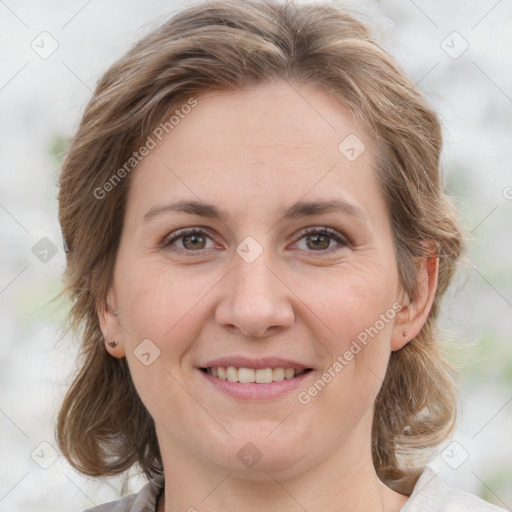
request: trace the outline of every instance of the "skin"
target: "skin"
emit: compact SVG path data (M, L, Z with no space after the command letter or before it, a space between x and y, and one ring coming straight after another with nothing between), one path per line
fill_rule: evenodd
M408 499L380 483L373 466L370 447L373 406L393 350L399 350L419 332L429 313L437 282L437 259L418 262L418 293L408 298L400 287L388 211L378 183L370 137L339 102L314 86L275 82L254 86L241 92L210 91L196 97L199 103L134 170L112 287L107 298L110 308L97 311L106 340L120 340L117 348L106 347L114 357L126 357L139 395L154 418L165 470L165 510L236 511L397 511ZM298 389L275 399L249 403L226 395L210 385L196 367L212 358L241 354L256 357L272 356L295 359L313 368ZM352 341L397 302L403 308L306 406L297 401L298 392L306 390L350 347ZM298 201L319 201L328 199L344 199L361 211L359 216L337 211L291 219L283 218L283 211ZM222 221L170 210L144 219L149 210L179 200L199 201L217 206L227 216ZM320 249L299 230L308 227L329 227L344 236L348 245L327 237ZM180 228L201 227L206 235L197 246L182 238L163 248L161 241ZM357 134L367 149L352 163L337 148L349 134ZM253 263L247 263L235 250L248 235L257 241L263 252ZM161 352L151 365L142 365L134 352L143 339L150 339ZM262 458L251 468L243 466L236 453L249 442L256 446Z

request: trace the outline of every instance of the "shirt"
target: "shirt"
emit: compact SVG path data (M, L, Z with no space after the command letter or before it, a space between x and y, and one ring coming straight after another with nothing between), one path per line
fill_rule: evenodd
M451 488L444 483L432 469L426 468L419 478L409 499L399 512L505 512L505 509L490 504L467 492ZM164 485L164 475L159 475L146 484L138 493L127 496L119 500L90 509L84 512L156 512L156 504L158 496Z

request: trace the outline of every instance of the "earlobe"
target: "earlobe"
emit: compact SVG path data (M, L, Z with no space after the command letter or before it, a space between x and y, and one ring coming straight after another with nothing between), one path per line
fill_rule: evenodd
M106 349L109 353L111 355L116 358L120 358L125 357L125 349L123 344L121 344L119 340L109 341L106 337L105 339L105 343Z
M430 313L435 296L437 287L439 259L436 252L436 256L425 257L418 261L416 280L416 291L413 297L409 299L408 303L403 304L402 308L396 317L394 327L391 345L392 351L399 350L418 335L426 321Z
M120 358L125 357L125 350L121 335L122 333L116 311L112 305L116 304L114 295L112 290L109 291L105 300L97 302L96 307L100 328L102 332L106 349L113 357Z

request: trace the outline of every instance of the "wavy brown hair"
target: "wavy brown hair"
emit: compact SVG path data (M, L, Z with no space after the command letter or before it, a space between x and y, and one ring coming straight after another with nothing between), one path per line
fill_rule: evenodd
M106 294L112 282L114 264L122 227L130 176L120 180L100 199L97 193L169 112L195 95L210 89L241 90L256 84L277 79L316 85L345 105L370 132L377 150L378 175L392 223L400 282L410 298L415 295L417 258L426 257L424 240L433 241L438 248L439 280L432 310L419 335L400 350L392 353L384 382L375 403L372 437L373 460L379 479L398 492L410 494L424 464L425 458L452 430L456 415L456 399L452 368L441 353L436 326L440 301L450 282L464 248L464 238L453 207L442 187L440 172L441 128L436 114L391 56L377 44L368 27L347 9L327 4L298 5L267 0L201 2L179 13L139 42L107 71L98 84L64 159L60 181L59 214L67 255L65 290L73 299L69 326L78 330L81 342L77 373L59 412L56 434L60 448L73 466L89 476L117 475L137 463L148 478L162 472L162 462L152 418L136 393L125 358L116 360L106 352L98 320L97 307L106 307Z

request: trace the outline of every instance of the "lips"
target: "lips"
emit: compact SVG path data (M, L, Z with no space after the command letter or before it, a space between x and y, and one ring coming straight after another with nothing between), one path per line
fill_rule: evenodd
M249 384L253 383L262 384L268 384L294 378L307 372L312 369L299 362L277 358L252 359L244 357L226 357L207 362L200 367L202 371L215 378L229 382Z

